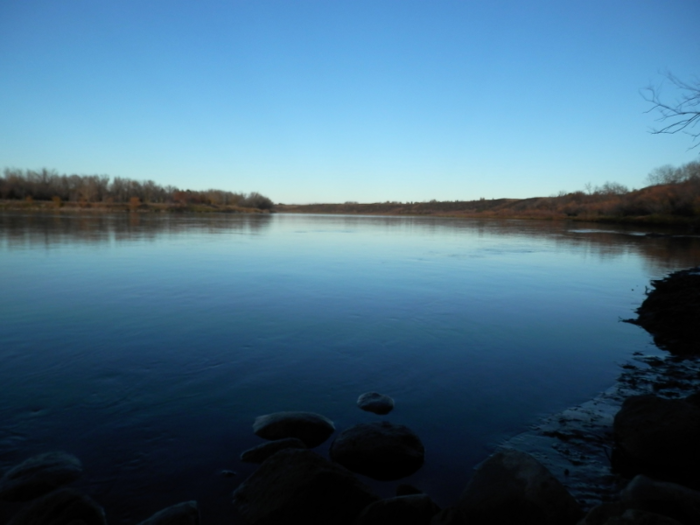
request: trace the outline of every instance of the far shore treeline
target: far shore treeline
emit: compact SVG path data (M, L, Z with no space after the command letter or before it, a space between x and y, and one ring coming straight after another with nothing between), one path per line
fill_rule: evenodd
M166 210L191 209L195 211L215 211L219 209L226 211L269 210L273 208L272 200L256 192L247 194L215 189L200 191L182 190L173 186L162 186L151 180L140 181L119 177L111 178L105 175L62 175L53 170L42 169L37 171L5 168L0 179L0 198L7 201L22 201L26 208L38 201L47 201L52 207L75 206L82 208L109 208L127 205L131 208L153 208Z
M172 186L161 186L152 181L138 181L125 178L100 175L60 175L52 170L44 169L37 171L6 168L0 178L0 209L43 209L48 208L108 210L127 209L134 211L198 211L260 212L317 213L391 215L422 215L466 217L527 218L679 224L686 223L700 230L700 161L692 161L677 168L669 165L654 169L647 177L647 187L631 190L619 183L607 182L600 186L587 185L583 190L559 193L548 197L484 199L469 201L443 201L360 203L354 202L298 205L292 204L273 204L272 200L256 192L248 194L213 189L201 191L182 190Z
M416 215L464 217L567 219L595 221L655 223L660 224L690 224L700 229L700 162L693 161L678 167L667 165L653 170L647 177L647 187L631 190L619 183L609 182L597 187L589 185L583 190L571 192L560 192L554 196L519 199L482 199L470 201L458 201L388 202L368 204L349 202L341 204L314 204L302 205L276 204L275 209L280 212L295 213L327 213L393 215Z

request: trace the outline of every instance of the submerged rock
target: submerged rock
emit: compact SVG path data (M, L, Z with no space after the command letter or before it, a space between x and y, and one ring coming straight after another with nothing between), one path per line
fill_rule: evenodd
M510 449L504 449L491 456L478 467L460 499L458 506L470 525L512 525L574 525L582 514L581 509L576 501L556 478L530 454Z
M614 432L617 449L618 462L633 472L660 476L675 480L692 477L700 466L700 454L698 448L700 441L700 408L697 404L696 395L681 399L667 399L652 395L641 395L627 398L614 420Z
M27 501L41 496L59 487L78 479L82 473L82 465L79 459L72 455L64 452L50 452L31 457L7 471L0 479L0 500L11 501Z
M359 424L345 430L335 439L330 448L330 456L332 460L342 465L350 470L378 480L394 480L411 475L421 467L424 461L424 446L416 434L406 426L383 422Z
M251 525L265 525L299 523L306 525L351 525L366 506L379 498L348 471L313 452L307 450L285 449L271 456L243 483L233 492L233 502L240 513Z
M257 463L261 463L278 451L289 448L302 449L306 449L307 447L304 442L297 438L285 438L275 441L267 442L247 450L242 453L240 458L242 462Z
M368 411L376 414L383 415L388 414L394 407L394 401L391 397L374 392L363 393L358 399L357 402L358 407L365 411Z
M355 525L429 525L432 519L440 510L430 497L424 494L412 495L400 496L375 502L366 507L358 519Z
M87 496L73 489L63 488L42 497L21 510L11 519L8 525L106 525L106 522L103 509Z
M292 411L286 411L260 416L255 419L253 426L254 433L260 437L270 440L277 440L287 438L299 438L308 448L313 448L325 442L335 430L333 422L322 415L310 412Z
M152 516L138 525L199 525L200 521L198 507L196 501L187 501L166 508L156 513Z

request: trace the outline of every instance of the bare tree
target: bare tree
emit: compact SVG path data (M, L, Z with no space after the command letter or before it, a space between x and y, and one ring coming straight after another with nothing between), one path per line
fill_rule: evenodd
M652 134L673 134L680 132L690 135L695 143L690 149L697 147L700 143L700 131L695 131L695 127L700 121L700 79L695 79L691 82L683 81L668 71L666 78L680 93L678 97L672 101L662 100L661 93L661 85L657 87L653 86L647 87L642 94L643 98L653 106L646 112L658 112L660 116L657 121L662 123L660 127L651 129Z

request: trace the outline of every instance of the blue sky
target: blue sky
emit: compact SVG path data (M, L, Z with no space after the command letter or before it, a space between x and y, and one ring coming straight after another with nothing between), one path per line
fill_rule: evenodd
M639 90L661 82L667 69L686 81L700 78L700 3L696 0L575 1L249 0L212 1L0 0L0 167L53 168L61 173L104 174L198 189L214 188L263 193L279 203L410 201L544 196L612 181L640 188L651 168L699 159L687 135L659 136L647 132L656 122ZM662 92L672 99L677 94L667 85Z

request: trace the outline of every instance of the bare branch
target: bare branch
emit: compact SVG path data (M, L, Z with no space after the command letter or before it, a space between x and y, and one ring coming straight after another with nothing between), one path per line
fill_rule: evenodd
M656 112L660 115L656 122L663 122L661 126L651 130L651 134L674 134L678 132L682 132L692 137L693 142L697 142L690 149L700 146L700 131L695 131L695 127L700 121L700 80L696 79L691 83L682 80L668 71L665 78L681 93L673 102L664 102L661 97L661 86L649 86L642 93L642 98L653 105L646 113Z

